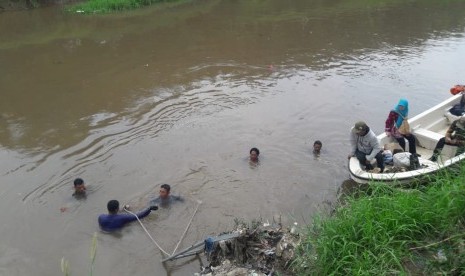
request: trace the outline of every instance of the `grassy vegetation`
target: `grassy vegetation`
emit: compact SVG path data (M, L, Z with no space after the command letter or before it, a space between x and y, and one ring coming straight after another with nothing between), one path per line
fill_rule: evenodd
M314 221L296 254L297 258L292 265L298 275L363 275L372 274L457 275L465 275L465 165L455 171L446 171L429 180L427 185L408 190L375 183L355 195L349 195L331 217L320 216Z
M73 6L68 10L72 12L83 13L108 13L116 11L130 10L150 5L157 3L172 2L181 1L179 0L89 0L87 1Z

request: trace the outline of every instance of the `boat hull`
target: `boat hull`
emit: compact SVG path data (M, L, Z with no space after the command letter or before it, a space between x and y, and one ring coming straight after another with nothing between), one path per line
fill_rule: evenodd
M465 153L455 156L456 147L449 146L445 146L441 155L437 162L433 162L428 159L432 154L437 141L444 136L446 131L454 117L446 112L455 104L460 102L461 94L454 96L408 120L411 128L417 139L417 150L421 155L419 160L422 167L416 170L392 173L372 173L363 170L358 160L354 157L350 158L348 166L351 179L358 183L382 182L402 184L417 181L423 181L441 170L458 163L465 158ZM379 142L383 145L394 142L395 140L383 133L378 136Z

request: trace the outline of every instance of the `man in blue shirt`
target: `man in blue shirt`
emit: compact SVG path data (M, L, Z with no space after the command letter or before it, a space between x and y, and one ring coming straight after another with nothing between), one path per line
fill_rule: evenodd
M141 211L137 213L137 217L131 214L118 214L119 208L119 202L116 200L110 200L107 204L108 214L101 214L98 218L99 225L102 230L108 232L113 232L121 229L124 225L128 223L147 216L150 212L158 209L158 206L152 205Z

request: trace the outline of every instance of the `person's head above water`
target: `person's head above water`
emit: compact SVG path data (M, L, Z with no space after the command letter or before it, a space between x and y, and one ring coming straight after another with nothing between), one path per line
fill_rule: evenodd
M85 184L83 180L84 179L78 178L77 177L74 181L74 185L75 193L78 194L85 194L86 190Z
M170 194L170 190L171 188L169 184L162 184L160 188L159 195L159 196L161 199L165 199L169 198Z
M319 154L321 150L322 146L322 142L320 140L316 140L313 145L313 152L317 154Z
M118 212L119 208L119 202L116 200L110 200L107 204L107 208L109 213L112 214L116 214Z
M250 150L249 152L250 156L250 160L254 162L257 162L258 161L258 157L260 153L259 149L255 147L251 149Z

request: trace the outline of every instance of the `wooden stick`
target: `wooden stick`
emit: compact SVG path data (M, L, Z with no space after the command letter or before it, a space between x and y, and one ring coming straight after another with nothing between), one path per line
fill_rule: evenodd
M181 251L162 260L161 261L161 262L165 262L176 258L178 256L184 254L189 251L200 246L204 244L204 241L202 240L193 245L189 247L184 250Z
M435 245L436 245L449 240L454 238L457 237L465 235L465 233L461 233L463 234L458 234L445 239L437 242L433 243L423 246L415 247L409 249L412 250L413 250L425 248Z
M172 256L174 255L180 244L184 238L187 232L197 211L199 207L202 203L201 201L198 201L197 207L196 208L186 228L178 243L174 249L172 254L170 255Z

